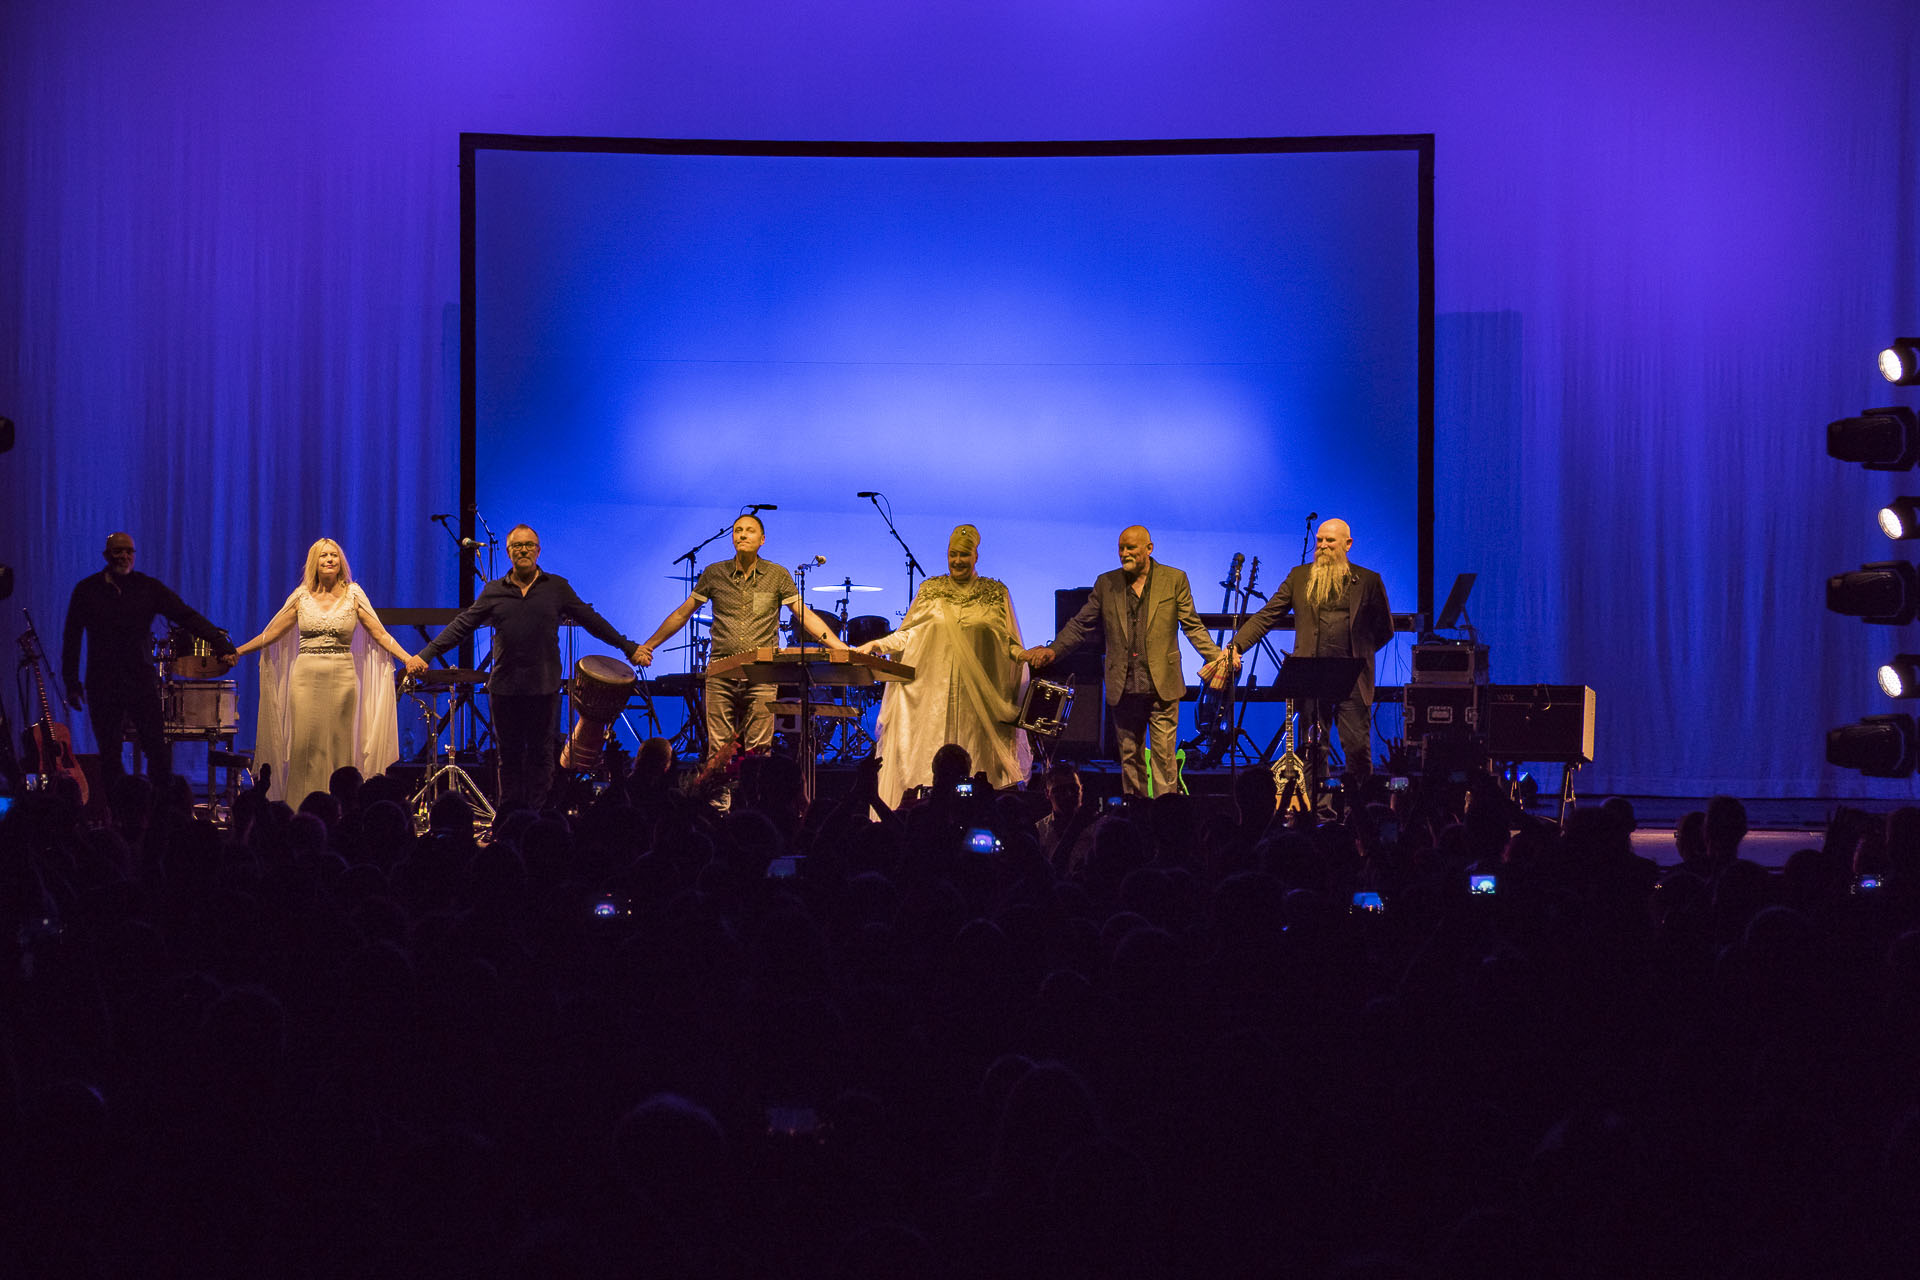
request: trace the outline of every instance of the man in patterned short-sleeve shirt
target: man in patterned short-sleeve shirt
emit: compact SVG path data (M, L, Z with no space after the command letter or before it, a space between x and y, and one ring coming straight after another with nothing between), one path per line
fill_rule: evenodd
M802 601L791 575L784 567L769 563L758 556L766 534L758 515L742 514L732 525L733 559L712 564L703 571L688 599L675 609L636 652L636 660L644 667L651 664L655 647L679 631L702 605L712 603L711 660L777 644L779 611L787 607L807 633L825 645L833 655L845 658L846 646ZM709 757L738 735L741 748L764 749L772 739L771 703L776 685L749 683L745 676L709 676L705 682L707 735Z

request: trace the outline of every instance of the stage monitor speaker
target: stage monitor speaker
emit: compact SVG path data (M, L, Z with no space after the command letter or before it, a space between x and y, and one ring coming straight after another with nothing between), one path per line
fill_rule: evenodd
M1594 758L1595 692L1586 686L1540 685L1495 685L1487 687L1485 716L1488 755L1497 761L1590 764Z
M1102 685L1097 679L1090 683L1075 681L1073 685L1073 700L1066 725L1052 743L1051 752L1057 756L1081 761L1101 756L1103 747L1104 702Z

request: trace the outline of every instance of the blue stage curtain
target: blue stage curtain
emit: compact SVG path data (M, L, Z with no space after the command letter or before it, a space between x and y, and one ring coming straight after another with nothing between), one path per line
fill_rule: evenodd
M1870 362L1885 339L1920 327L1920 18L1909 2L1792 0L1734 11L1710 0L1562 12L1489 0L1453 4L1075 3L790 6L767 3L279 4L18 0L0 41L0 410L20 423L20 446L0 460L0 550L48 638L110 529L135 534L142 564L240 637L266 622L315 536L338 537L377 604L451 602L454 558L428 515L456 503L457 134L461 130L711 137L1048 138L1435 132L1440 331L1437 573L1481 572L1472 608L1501 680L1588 683L1600 691L1600 755L1587 789L1666 794L1905 794L1824 767L1823 730L1884 708L1870 678L1874 659L1920 642L1824 613L1824 577L1887 554L1870 521L1876 502L1913 486L1826 460L1827 420L1916 396L1880 384Z

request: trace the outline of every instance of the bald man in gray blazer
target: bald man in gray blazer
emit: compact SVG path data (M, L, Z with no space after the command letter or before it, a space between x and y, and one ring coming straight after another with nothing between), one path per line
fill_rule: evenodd
M1077 648L1097 626L1106 636L1104 680L1107 701L1116 728L1124 793L1139 796L1178 791L1178 705L1187 689L1177 635L1182 631L1207 661L1221 654L1196 612L1187 575L1181 570L1153 561L1150 531L1138 525L1124 529L1119 538L1120 569L1100 574L1087 601L1052 642L1026 653L1034 668L1042 668ZM1144 748L1150 740L1152 759L1151 789Z

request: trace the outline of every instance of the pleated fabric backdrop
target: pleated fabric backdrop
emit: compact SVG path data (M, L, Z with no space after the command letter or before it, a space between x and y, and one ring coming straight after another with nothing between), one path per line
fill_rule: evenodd
M1870 677L1874 660L1920 641L1824 613L1823 578L1886 554L1871 508L1913 484L1827 461L1822 428L1829 419L1920 397L1879 382L1871 356L1890 336L1920 328L1920 13L1898 0L1729 6L1695 0L1562 12L1501 0L1373 5L1032 0L1022 3L654 4L588 0L440 5L405 0L320 6L125 0L18 0L0 37L0 365L0 412L19 421L20 445L0 460L0 550L44 632L56 635L67 593L117 527L140 540L140 563L239 636L259 628L291 586L312 537L338 537L377 603L416 605L453 599L455 562L429 515L457 502L458 135L461 130L723 138L1006 139L1436 133L1439 350L1437 573L1481 572L1472 609L1502 678L1591 684L1601 692L1600 755L1587 789L1659 794L1908 795L1825 767L1820 743L1826 727L1884 709Z

